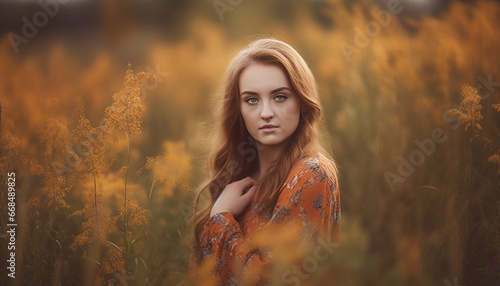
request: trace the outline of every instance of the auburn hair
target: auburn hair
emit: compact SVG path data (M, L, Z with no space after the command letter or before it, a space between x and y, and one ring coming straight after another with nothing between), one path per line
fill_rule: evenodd
M203 229L203 224L208 220L213 206L227 184L241 179L252 174L258 164L257 148L254 140L246 129L240 110L240 100L239 81L242 71L252 63L258 63L275 65L281 68L286 75L294 92L300 98L300 117L298 126L278 159L272 163L268 174L259 182L250 206L259 215L267 215L272 212L280 194L284 183L292 167L296 161L308 155L317 154L334 175L336 181L337 169L333 160L323 149L319 143L318 126L321 116L321 109L315 80L311 71L306 63L296 50L289 45L279 40L266 38L257 40L251 43L234 57L226 70L221 87L222 98L221 103L216 105L216 121L215 144L209 159L209 179L200 187L195 203L194 225L195 249L198 249L200 236ZM208 190L210 197L210 203L198 212L198 205L201 195Z

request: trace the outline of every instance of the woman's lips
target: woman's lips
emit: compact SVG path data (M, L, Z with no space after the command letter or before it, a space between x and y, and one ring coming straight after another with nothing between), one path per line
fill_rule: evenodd
M275 131L280 127L273 125L265 125L258 129L266 133L270 133Z

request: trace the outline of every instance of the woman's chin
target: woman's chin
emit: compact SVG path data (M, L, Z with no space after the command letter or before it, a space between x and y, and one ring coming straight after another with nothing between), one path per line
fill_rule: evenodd
M266 139L268 140L257 140L258 144L262 146L263 147L276 147L280 145L285 141L283 140L272 140Z

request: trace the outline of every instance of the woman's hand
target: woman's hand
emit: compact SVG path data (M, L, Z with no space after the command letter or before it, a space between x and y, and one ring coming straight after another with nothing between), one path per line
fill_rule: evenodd
M236 217L240 215L250 202L254 195L256 187L256 181L250 177L247 177L241 180L236 181L227 185L222 192L212 208L210 216L211 217L217 213L228 212L232 214ZM244 191L248 189L247 193Z

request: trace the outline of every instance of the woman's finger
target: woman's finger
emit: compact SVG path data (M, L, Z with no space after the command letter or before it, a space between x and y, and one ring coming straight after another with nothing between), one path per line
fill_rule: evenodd
M252 177L248 176L239 181L247 183L249 182L254 183L256 183L256 179L255 181Z
M245 177L245 178L241 180L236 182L241 189L242 191L254 185L255 185L256 181L250 177Z
M249 188L247 192L242 195L242 197L243 197L248 201L250 201L253 197L255 193L257 186L256 187L255 185L250 188Z

